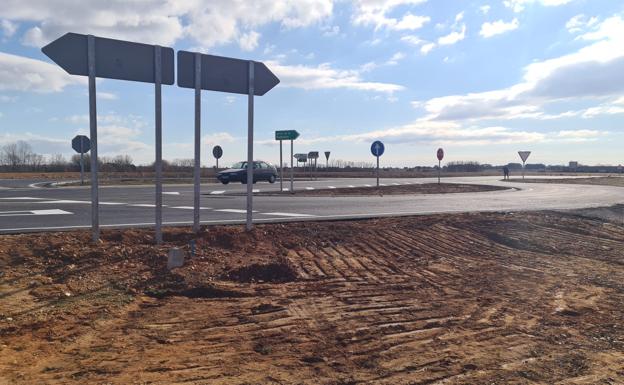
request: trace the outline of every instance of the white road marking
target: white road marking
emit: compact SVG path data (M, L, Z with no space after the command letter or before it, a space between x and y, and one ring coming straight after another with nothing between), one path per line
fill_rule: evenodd
M355 186L354 185L350 185L347 187L351 188L355 188Z
M289 188L282 188L282 191L290 191Z
M100 205L126 205L126 203L114 202L99 202Z
M166 195L180 195L180 193L178 192L164 192L161 194Z
M261 191L258 189L252 189L252 193L258 193Z
M382 186L387 186L387 184L380 183L379 185Z
M262 215L285 216L286 217L313 217L316 215L306 214L293 213L275 212L268 212L266 213L259 213Z
M395 182L393 183L392 184L392 185L396 185L397 186L401 184Z
M248 212L246 210L238 209L218 209L214 211L220 212L237 213L244 213ZM258 211L254 210L252 211L255 213Z
M192 210L195 208L192 206L174 206L169 208L178 209ZM200 210L209 210L212 208L206 207L200 207Z
M366 184L363 186L368 187L373 187L369 184Z
M336 189L336 187L334 186L328 186L329 189Z
M3 197L5 198L0 198L0 199L5 200L44 200L48 198L25 197Z
M306 190L313 190L316 188L312 187L305 187Z
M47 210L33 210L11 211L6 211L0 212L0 217L11 216L20 216L43 215L58 215L73 214L73 213L66 211L58 209L51 209Z
M91 204L91 201L87 201L69 200L50 200L48 201L43 201L37 202L35 203L48 204Z
M210 195L218 195L223 194L226 192L223 190L214 190L216 191L212 191L211 190Z
M129 204L129 206L136 207L146 207L153 208L157 206L153 204ZM165 205L163 205L163 207L168 207Z

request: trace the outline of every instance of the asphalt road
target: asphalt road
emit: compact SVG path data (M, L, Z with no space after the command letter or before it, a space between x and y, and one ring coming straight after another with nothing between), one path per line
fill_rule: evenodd
M509 190L475 193L355 197L254 196L254 222L298 221L326 219L339 219L455 212L482 211L509 211L555 209L567 209L606 206L624 202L624 191L621 187L554 184L530 184L501 182L499 177L459 177L443 179L447 183L465 183L509 186ZM23 183L12 186L0 182L0 228L0 233L9 233L84 228L90 227L90 187L32 188ZM154 186L105 186L100 188L100 224L105 227L149 226L154 224ZM237 184L222 185L216 183L202 185L201 209L201 221L205 224L243 223L245 218L245 196L235 195L245 190L245 185ZM165 225L187 225L192 223L193 185L165 185L163 199L163 218ZM329 179L314 181L295 181L295 189L319 189L324 188L375 185L375 180L371 178L355 179ZM434 178L404 179L384 179L380 182L387 185L397 184L434 182ZM258 182L253 188L260 191L279 191L279 182L272 185Z

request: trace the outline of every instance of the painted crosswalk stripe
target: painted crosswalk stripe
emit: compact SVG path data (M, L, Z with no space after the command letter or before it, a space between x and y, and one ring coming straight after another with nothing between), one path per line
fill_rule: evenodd
M262 215L281 216L290 217L313 217L316 215L306 214L293 213L275 212L268 212L266 213L259 213Z
M216 191L212 191L211 190L210 195L220 195L225 193L225 191L223 190L214 190Z

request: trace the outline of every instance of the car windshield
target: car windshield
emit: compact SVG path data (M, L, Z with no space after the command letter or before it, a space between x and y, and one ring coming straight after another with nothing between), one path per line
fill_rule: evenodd
M237 162L239 163L235 163L232 167L234 169L246 169L247 167L247 162Z

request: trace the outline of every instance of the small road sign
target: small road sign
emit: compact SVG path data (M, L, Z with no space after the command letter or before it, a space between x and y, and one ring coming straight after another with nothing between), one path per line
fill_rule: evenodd
M214 146L212 151L213 155L216 159L220 159L222 157L223 153L223 151L221 147L217 145L218 146Z
M297 160L299 162L307 162L308 158L308 156L307 154L303 154L299 153L301 154L294 154L294 156Z
M317 151L313 151L308 153L308 158L311 159L318 159L319 157L319 152Z
M326 151L324 152L326 159L327 160L328 160L330 156L331 151L330 153L330 151Z
M249 61L240 59L210 55L201 54L201 89L206 90L243 94L247 95L249 92ZM195 64L194 59L196 54L188 51L178 51L177 74L177 83L179 87L188 88L195 88ZM279 83L279 79L268 69L264 63L258 62L254 62L254 95L261 96L265 94Z
M275 131L275 140L295 140L299 137L299 133L295 130L282 130L280 131Z
M444 150L441 148L440 147L437 151L437 158L439 161L443 160L444 156Z
M105 38L95 37L95 55L97 62L95 69L95 77L124 80L155 83L155 72L154 60L155 54L154 45ZM88 35L74 33L68 33L42 48L43 53L71 75L89 76L87 51L88 47ZM174 60L173 49L161 47L162 84L172 85L174 81Z
M371 153L375 156L377 157L382 156L385 151L385 147L383 143L380 141L376 141L372 143L371 148Z
M87 153L90 149L91 143L88 137L83 135L76 135L72 140L72 147L77 153L82 154Z
M527 162L526 161L531 153L531 151L518 151L518 153L523 162Z

